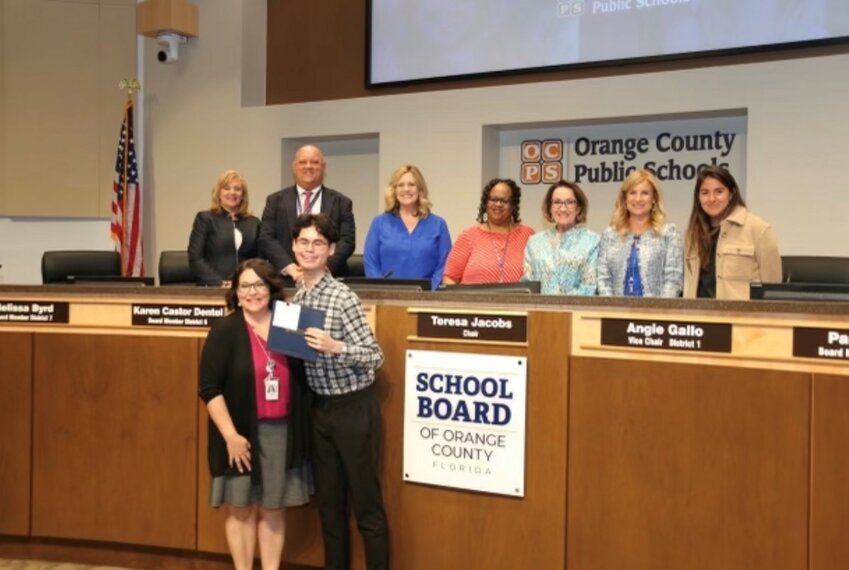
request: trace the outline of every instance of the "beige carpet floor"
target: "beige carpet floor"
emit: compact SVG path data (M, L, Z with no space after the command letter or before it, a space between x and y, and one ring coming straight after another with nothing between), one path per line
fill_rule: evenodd
M22 560L0 559L0 570L127 570L114 566L96 566L68 563Z

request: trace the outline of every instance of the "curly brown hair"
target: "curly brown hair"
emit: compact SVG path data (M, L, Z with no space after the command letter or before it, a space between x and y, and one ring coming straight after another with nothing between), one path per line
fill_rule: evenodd
M521 189L514 180L510 179L492 178L482 190L478 213L476 220L480 223L485 223L487 218L486 211L487 204L492 189L498 184L504 184L510 188L511 192L511 207L512 223L521 223L520 212Z

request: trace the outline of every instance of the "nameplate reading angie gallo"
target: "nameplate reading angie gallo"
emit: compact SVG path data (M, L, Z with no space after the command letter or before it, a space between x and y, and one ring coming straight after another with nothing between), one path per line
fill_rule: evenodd
M69 302L21 301L12 301L0 300L0 323L41 323L45 324L64 323L69 323Z
M137 326L156 326L189 328L202 327L209 327L215 320L225 316L225 307L219 306L180 304L132 304L132 325Z
M849 329L801 327L793 327L793 356L834 360L849 360Z
M417 333L418 337L475 340L480 341L490 341L527 342L527 315L507 315L464 313L465 314L450 313L422 312L417 314Z
M601 323L601 345L651 349L665 349L701 352L731 352L731 323L710 323L602 318Z

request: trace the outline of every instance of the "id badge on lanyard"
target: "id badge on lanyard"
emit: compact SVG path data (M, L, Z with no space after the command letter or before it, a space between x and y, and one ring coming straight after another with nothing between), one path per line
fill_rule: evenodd
M268 360L266 366L267 375L264 379L265 401L278 401L280 396L279 393L279 385L280 383L279 378L275 374L276 361Z

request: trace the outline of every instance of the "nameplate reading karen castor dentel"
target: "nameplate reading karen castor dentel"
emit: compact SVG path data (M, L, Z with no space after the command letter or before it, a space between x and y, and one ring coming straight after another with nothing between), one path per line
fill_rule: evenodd
M491 314L422 312L417 314L417 333L418 337L472 340L477 341L490 341L527 342L527 315L503 315Z
M225 316L225 307L221 306L181 304L132 304L132 325L137 326L153 326L191 328L202 327L208 327L217 319Z
M618 346L641 349L659 349L704 352L731 352L731 323L710 323L683 321L671 321L603 318L601 322L601 345Z

